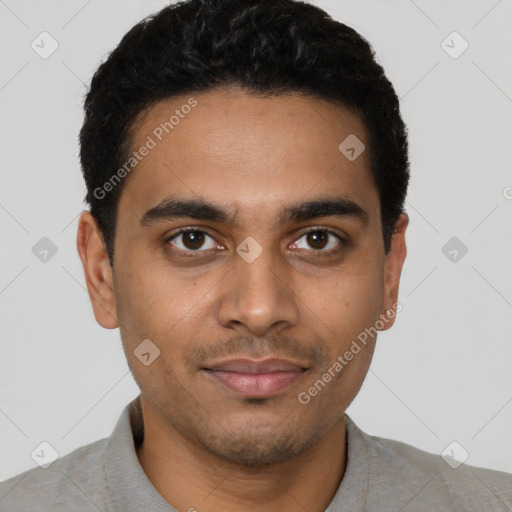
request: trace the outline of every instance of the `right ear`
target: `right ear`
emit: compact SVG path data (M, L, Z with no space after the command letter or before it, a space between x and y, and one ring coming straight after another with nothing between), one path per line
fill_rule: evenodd
M89 211L83 211L80 216L77 237L77 249L83 266L87 288L96 320L103 328L112 329L118 327L118 323L116 311L112 270L102 235L95 220Z

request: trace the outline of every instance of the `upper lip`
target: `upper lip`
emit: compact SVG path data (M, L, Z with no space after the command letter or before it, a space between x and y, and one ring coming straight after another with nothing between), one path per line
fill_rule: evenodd
M273 357L268 359L260 360L248 358L239 358L221 361L204 367L203 369L218 371L226 371L240 373L256 374L278 372L278 371L299 372L308 368L300 363L291 360Z

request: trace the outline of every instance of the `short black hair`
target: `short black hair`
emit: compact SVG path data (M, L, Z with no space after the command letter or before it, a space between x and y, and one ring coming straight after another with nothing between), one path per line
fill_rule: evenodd
M103 237L110 263L113 267L118 199L129 175L116 186L104 187L130 157L131 132L138 116L159 101L178 95L197 93L228 85L239 85L250 92L267 96L296 92L309 97L331 101L359 114L368 133L372 177L379 195L385 253L388 253L398 217L403 212L409 177L407 130L401 117L398 98L382 67L375 59L375 52L367 40L352 28L333 19L322 9L299 0L186 0L170 5L147 17L130 29L94 74L84 102L85 116L79 139L82 170L87 188L86 201Z

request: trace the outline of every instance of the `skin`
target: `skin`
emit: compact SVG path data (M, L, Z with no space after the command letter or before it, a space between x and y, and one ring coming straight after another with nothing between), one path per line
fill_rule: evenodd
M390 253L384 253L378 195L370 175L368 150L350 162L337 147L352 132L368 146L365 127L357 114L331 103L294 94L265 98L231 87L193 95L199 104L136 166L119 198L114 267L110 267L101 235L89 211L80 216L77 243L96 320L106 329L119 327L128 363L140 389L146 436L137 454L142 467L160 494L178 510L239 511L325 511L343 478L346 463L344 412L357 394L370 366L376 336L306 405L299 403L298 393L308 390L365 329L376 324L397 301L400 276L406 254L405 231L409 222L405 213L397 220ZM250 400L205 377L200 368L215 360L245 355L256 357L279 356L303 362L309 369L289 387L268 399ZM237 224L182 218L168 219L144 227L138 223L142 215L169 195L208 200L238 214ZM278 211L291 203L325 197L340 193L358 203L368 214L367 224L350 217L324 217L278 224ZM185 103L190 95L163 100L140 116L133 130L132 148L140 148L152 131ZM327 229L349 240L347 248L327 233L331 255L303 232L312 227ZM148 367L133 354L137 346L148 337L162 351ZM249 264L235 250L248 236L254 238L262 248L261 256ZM168 240L180 227L194 226L208 231L203 244L195 245L185 236ZM395 318L388 318L382 331L392 326ZM183 257L183 249L196 252Z

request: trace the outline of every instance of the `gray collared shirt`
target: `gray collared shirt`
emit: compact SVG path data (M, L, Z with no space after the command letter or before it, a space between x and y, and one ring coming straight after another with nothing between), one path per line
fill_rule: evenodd
M512 511L512 474L483 469L465 465L452 469L440 456L425 452L403 443L364 434L346 414L347 438L347 463L344 477L334 497L325 512L361 512L365 511L386 512L417 512L472 511L499 512ZM145 511L177 512L158 492L147 477L138 460L135 449L143 440L143 424L139 396L125 407L111 436L82 447L55 461L45 469L37 467L0 483L0 512L63 512L67 511L94 512L136 512ZM189 507L205 512L208 505L191 503Z

